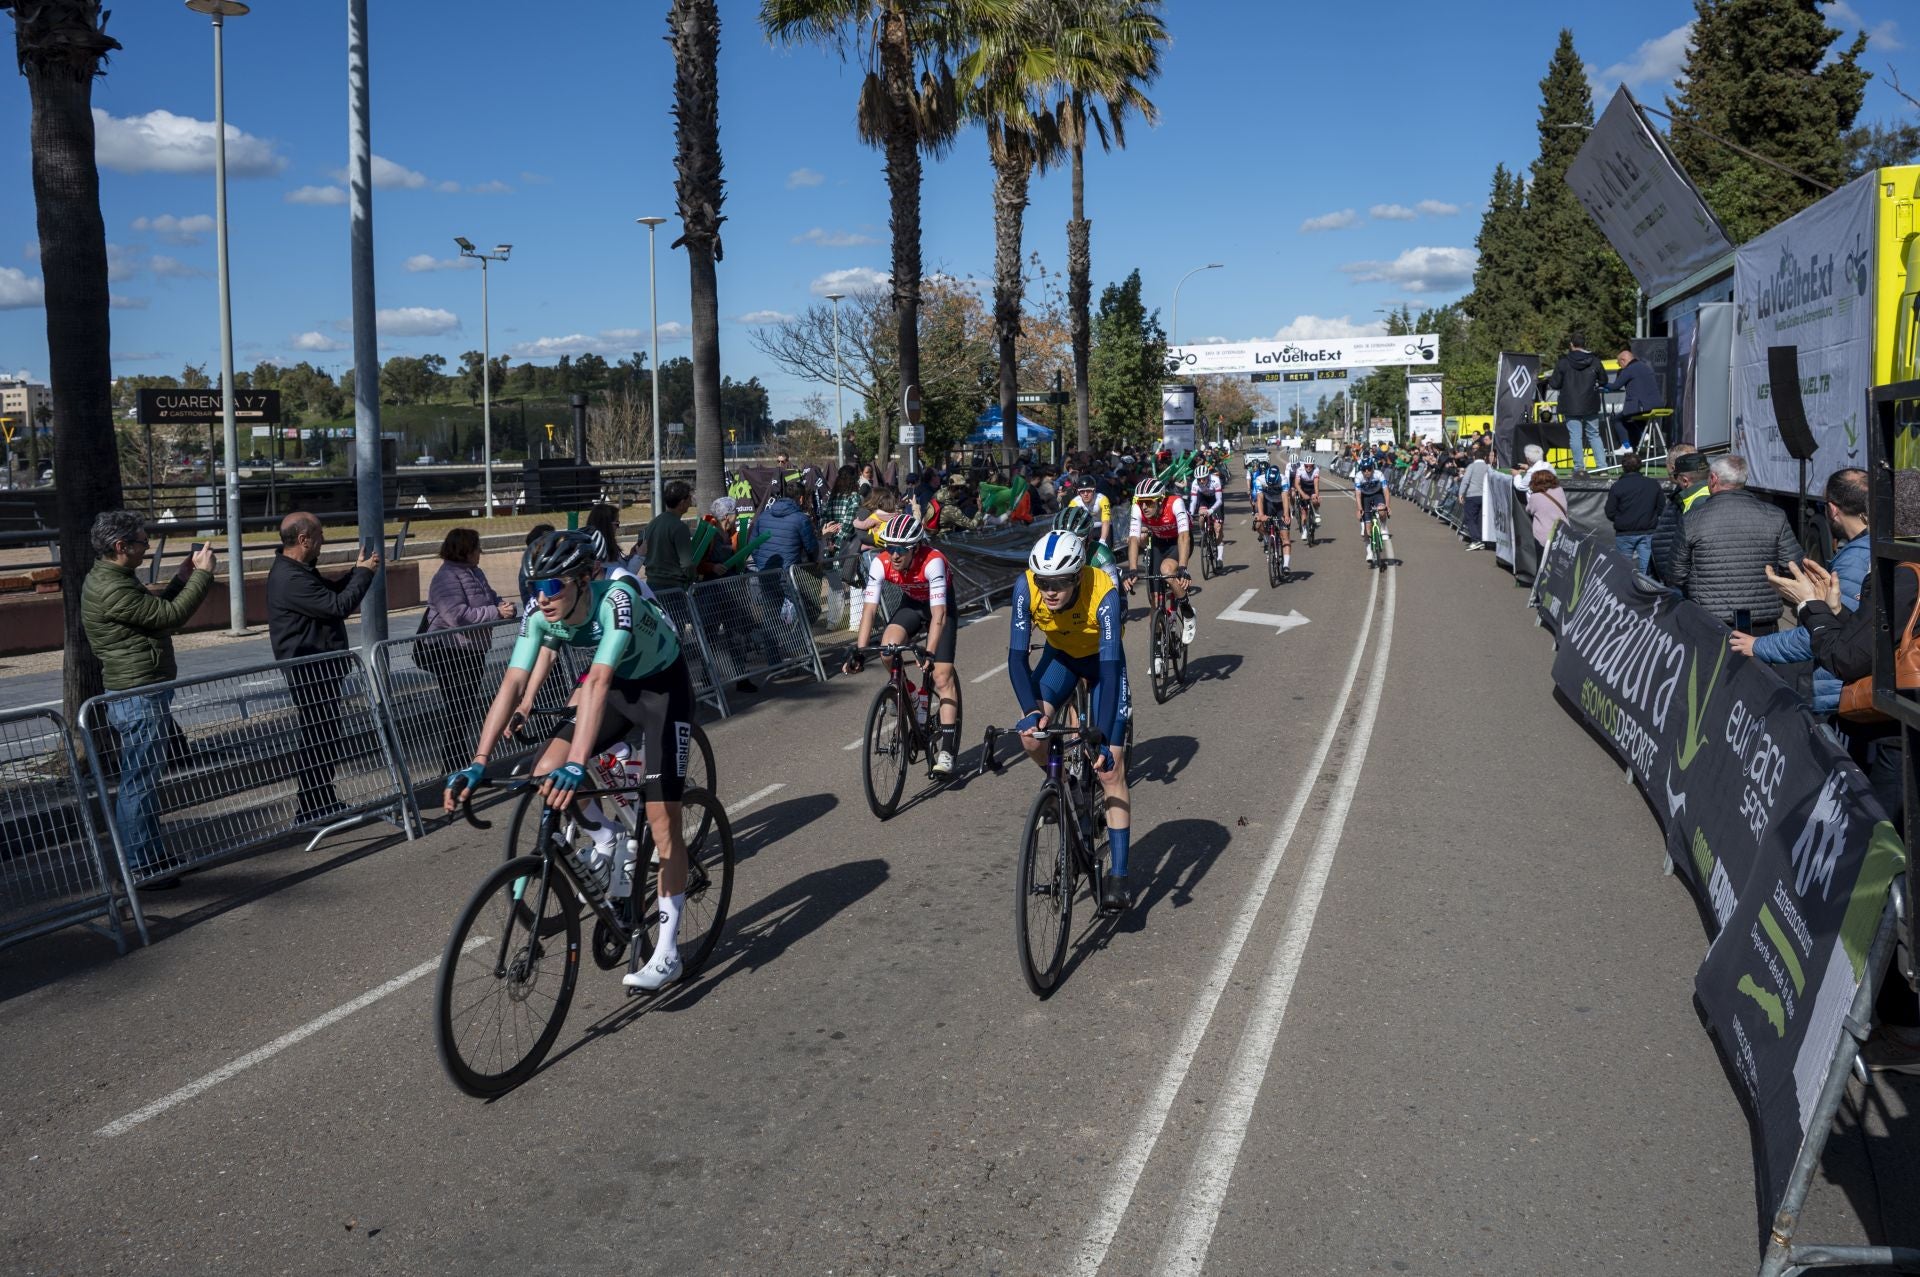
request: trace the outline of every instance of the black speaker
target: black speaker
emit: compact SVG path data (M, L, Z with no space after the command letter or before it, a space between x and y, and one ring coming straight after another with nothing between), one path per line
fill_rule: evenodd
M1675 375L1677 360L1677 341L1671 337L1635 337L1628 344L1637 361L1645 363L1654 374L1660 389L1662 405L1671 408L1676 406L1676 388Z
M1812 460L1817 446L1807 423L1802 402L1796 346L1769 346L1767 353L1770 397L1781 439L1793 458L1803 461Z

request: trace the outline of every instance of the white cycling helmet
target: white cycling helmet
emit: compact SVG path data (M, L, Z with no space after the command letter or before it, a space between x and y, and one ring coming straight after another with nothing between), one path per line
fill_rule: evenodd
M1204 479L1210 477L1212 472L1210 467L1204 464L1196 467L1193 473L1195 479Z
M1167 491L1163 482L1158 477L1149 477L1139 481L1136 486L1134 496L1137 501L1157 501L1166 497Z
M1029 556L1029 566L1036 577L1061 577L1079 572L1087 561L1086 545L1083 538L1075 534L1051 530L1035 544Z
M880 539L885 546L897 549L909 548L924 540L924 527L921 521L910 512L901 512L894 515L884 526L880 534Z

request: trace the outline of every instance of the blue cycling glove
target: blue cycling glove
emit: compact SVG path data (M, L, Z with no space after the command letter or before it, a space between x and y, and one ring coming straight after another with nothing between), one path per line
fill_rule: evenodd
M474 762L465 768L450 774L446 779L444 787L446 791L457 794L461 789L477 790L484 774L484 765Z
M1103 744L1099 748L1097 770L1102 773L1110 772L1115 764L1111 749L1108 745Z
M547 774L547 780L556 791L570 792L577 790L587 777L584 767L579 763L569 762Z
M1041 712L1037 710L1027 714L1016 723L1014 730L1018 733L1024 734L1038 727L1041 719Z

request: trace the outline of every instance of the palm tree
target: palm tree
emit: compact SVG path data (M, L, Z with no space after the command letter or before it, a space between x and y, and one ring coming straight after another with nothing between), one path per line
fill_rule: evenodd
M725 197L719 141L717 63L720 24L715 0L674 0L668 17L669 39L675 58L676 189L683 232L671 247L686 246L690 266L696 508L703 509L722 494L723 441L716 263L723 255L719 229L725 219L719 211Z
M45 298L53 416L62 426L53 439L66 647L63 700L71 723L82 702L102 689L101 669L80 621L81 584L93 561L88 535L97 513L121 506L123 498L118 465L101 463L117 451L112 421L108 270L91 109L91 85L118 42L106 35L99 0L0 0L0 9L13 11L19 67L29 83L32 171Z
M995 239L994 315L1004 455L1010 471L1018 453L1018 342L1023 295L1022 252L1023 223L1032 173L1059 155L1060 137L1053 118L1041 102L1042 91L1056 77L1051 0L1021 0L1010 7L993 3L972 5L968 17L977 43L960 66L963 113L984 125L995 178L993 188Z
M1150 125L1158 121L1157 109L1143 91L1159 74L1161 49L1169 42L1159 0L1055 0L1056 20L1062 28L1056 36L1057 74L1051 111L1071 160L1072 215L1068 225L1068 290L1075 374L1077 445L1082 452L1090 448L1089 423L1090 293L1090 225L1084 209L1084 154L1090 131L1105 150L1125 145L1124 124L1129 113L1137 113Z
M950 144L958 128L954 79L947 60L960 28L956 7L965 0L762 0L761 23L771 40L785 44L818 43L846 52L856 48L867 69L859 93L856 122L860 139L883 150L891 204L892 262L891 284L897 335L899 376L903 386L920 384L918 325L921 280L920 201L922 151L937 154ZM892 451L891 423L900 405L876 404L879 461L888 461Z

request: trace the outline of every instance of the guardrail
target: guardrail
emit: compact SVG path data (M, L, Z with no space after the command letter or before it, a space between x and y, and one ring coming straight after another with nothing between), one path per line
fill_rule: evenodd
M52 709L35 709L0 713L0 947L72 925L103 920L120 953L127 945L116 897L125 885L119 867L102 855L92 808L64 717ZM134 918L144 944L144 924L135 911Z

